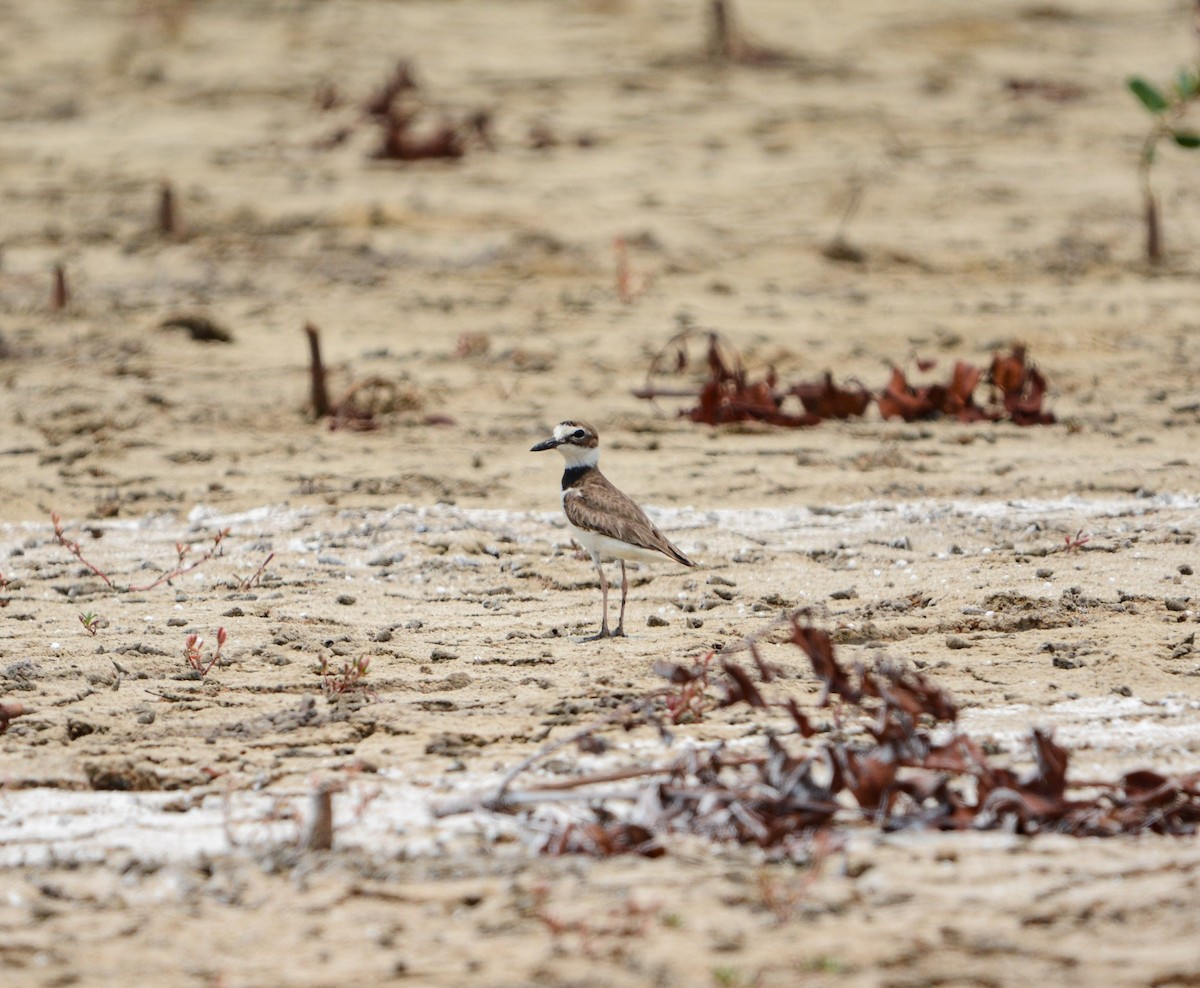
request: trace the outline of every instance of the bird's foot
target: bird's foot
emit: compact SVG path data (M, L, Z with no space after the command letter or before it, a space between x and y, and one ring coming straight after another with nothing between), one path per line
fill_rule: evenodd
M613 637L612 633L605 624L597 634L585 637L580 640L582 642L588 642L601 640L607 638Z
M623 638L627 637L624 629L619 627L614 631L604 628L597 634L580 639L581 642L599 641L608 638Z

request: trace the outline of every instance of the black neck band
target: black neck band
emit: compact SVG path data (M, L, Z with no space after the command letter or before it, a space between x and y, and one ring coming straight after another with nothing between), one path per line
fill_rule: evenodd
M590 466L573 466L565 469L562 478L562 489L565 490L575 485L583 476L594 468Z

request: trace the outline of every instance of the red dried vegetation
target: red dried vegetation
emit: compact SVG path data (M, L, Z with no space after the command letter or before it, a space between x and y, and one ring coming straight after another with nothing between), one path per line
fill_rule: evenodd
M780 386L773 367L756 379L750 377L737 350L719 334L688 329L674 335L652 360L644 387L633 392L638 398L695 397L698 405L679 413L693 421L712 425L753 421L788 427L812 426L825 419L846 419L863 415L873 400L882 417L911 421L950 418L965 422L1008 420L1020 426L1055 423L1055 415L1042 409L1047 383L1036 367L1026 362L1026 348L1017 344L1009 355L995 355L987 376L991 391L986 405L977 404L974 396L984 376L982 369L963 361L956 362L947 383L912 385L903 370L895 366L885 387L877 395L855 380L839 387L827 371L819 381ZM689 346L700 335L706 336L708 377L699 390L661 388L650 383L655 375L682 374L692 366ZM783 409L786 399L798 397L804 412L794 413ZM918 361L918 369L926 371L934 367L933 361Z
M774 370L770 368L762 378L751 381L736 349L718 333L706 333L708 343L706 355L709 376L699 392L699 405L680 414L694 421L714 425L737 422L754 421L789 427L798 427L818 424L821 418L807 411L796 415L781 410L785 395L777 392ZM676 334L653 359L647 377L664 373L682 374L691 364L689 344L697 334L689 329ZM646 388L634 391L635 396L646 398L665 396L692 396L695 392L655 389L648 383Z
M430 104L424 97L411 61L401 58L390 74L370 96L363 100L354 119L344 123L314 143L315 148L328 150L343 144L365 120L375 124L381 129L381 140L371 155L373 159L409 162L427 159L456 159L462 157L471 146L494 147L491 131L491 113L479 108L459 119L444 110L433 111ZM314 96L314 105L322 112L336 109L345 103L335 83L325 80L320 83ZM436 115L436 123L427 122Z
M1176 836L1195 835L1200 824L1200 772L1176 777L1145 768L1127 773L1113 783L1069 779L1069 753L1042 730L1031 731L1032 766L1024 770L994 763L977 742L954 728L957 710L953 697L926 676L889 661L843 668L825 631L800 624L794 615L788 618L791 642L806 655L823 688L817 707L831 710L829 723L817 724L800 710L794 698L774 692L777 675L751 638L745 643L751 665L721 659L719 675L710 668L713 656L691 666L665 664L657 670L670 685L549 746L513 770L492 796L473 805L507 811L574 800L577 804L572 821L538 815L539 849L548 854L581 853L604 856L631 852L651 856L663 854L670 834L696 834L712 840L754 844L780 855L807 854L815 833L838 824L869 823L882 829L1005 830L1026 835L1053 832L1086 838L1150 832ZM717 707L747 707L757 719L782 713L785 725L762 723L764 739L758 751L715 744L683 752L664 764L611 770L601 775L575 777L536 789L515 792L509 787L515 776L566 744L577 744L610 727L654 726L669 745L674 696L714 678L711 704L688 703L693 713ZM460 804L445 813L471 808Z
M418 96L419 90L411 64L406 60L401 60L385 83L365 102L364 111L382 127L382 141L373 158L412 161L428 158L460 158L465 152L465 138L454 123L443 119L431 130L422 131L416 124L424 108Z
M1041 409L1047 386L1045 379L1034 365L1026 363L1026 351L1024 346L1014 346L1012 353L1006 357L996 355L993 359L989 377L993 387L999 390L1004 408L1012 420L1019 425L1050 424L1055 421L1054 415Z

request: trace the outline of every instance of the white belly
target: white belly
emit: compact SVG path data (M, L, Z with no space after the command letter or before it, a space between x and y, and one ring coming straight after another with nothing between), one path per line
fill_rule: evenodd
M577 542L592 554L600 557L636 561L661 561L666 557L658 551L631 545L609 536L579 528L568 521L568 526Z

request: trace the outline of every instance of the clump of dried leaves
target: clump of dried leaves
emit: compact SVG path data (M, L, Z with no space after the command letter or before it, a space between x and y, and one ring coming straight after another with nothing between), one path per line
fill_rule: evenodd
M1054 832L1083 837L1139 833L1191 835L1200 823L1200 773L1177 778L1147 769L1129 772L1113 783L1068 779L1069 753L1042 730L1031 731L1032 767L1023 771L994 763L977 742L955 729L956 705L946 691L923 675L886 660L848 670L837 661L829 636L790 617L790 642L805 653L823 687L818 706L832 712L829 723L815 724L789 696L772 695L779 671L763 659L753 639L746 644L751 661L745 665L711 655L694 665L663 664L657 669L671 685L548 747L514 769L491 797L476 805L514 812L573 800L581 810L570 819L537 817L541 852L661 855L671 834L695 834L714 840L757 845L777 855L801 852L813 835L840 823L865 822L886 830L917 828L951 831L1003 829L1022 834ZM680 705L671 701L701 683L713 702L706 707L690 700L688 710L698 716L715 707L748 707L759 716L781 714L778 724L765 724L760 748L734 751L722 743L686 751L662 765L633 767L557 782L524 791L511 789L515 777L551 752L573 743L589 751L603 750L602 728L655 725L667 743Z
M948 382L917 387L910 385L902 369L894 368L889 383L875 399L883 418L899 417L907 421L951 416L963 422L1010 420L1018 425L1052 424L1055 420L1054 414L1041 410L1047 382L1036 367L1026 362L1026 349L1018 344L1007 356L995 355L987 377L992 389L993 401L986 407L977 406L973 395L983 375L981 369L963 361L956 362Z
M421 407L421 396L414 391L402 389L396 381L374 376L354 381L336 402L330 401L327 383L327 372L321 355L320 330L309 322L305 327L310 353L310 408L314 417L327 419L331 430L367 431L379 428L385 416L396 411L415 411Z
M427 159L460 159L472 144L488 148L492 146L490 113L482 109L475 110L460 120L443 111L435 111L424 95L412 63L402 58L387 78L360 106L360 117L318 141L318 147L325 149L335 147L348 139L363 116L380 127L381 141L371 156L376 159L409 162ZM325 82L318 90L314 101L320 110L335 110L345 102L334 84Z
M788 427L812 426L825 419L845 419L863 415L873 400L883 417L913 421L952 417L964 422L1009 420L1019 425L1052 424L1056 417L1042 408L1047 381L1034 365L1027 363L1025 346L1015 346L1008 355L995 355L986 376L990 393L986 405L976 403L975 394L985 371L965 361L956 362L946 383L912 385L902 369L894 366L889 382L876 394L855 380L845 387L837 385L828 371L821 380L781 386L772 367L757 379L748 375L738 351L717 332L699 333L688 328L673 336L651 362L646 386L633 392L638 398L697 397L697 405L680 413L693 421L712 425L752 421ZM706 361L709 376L698 391L659 388L650 382L657 375L685 373L692 365L690 346L700 334L707 338ZM798 397L803 412L788 412L783 407L788 398ZM920 369L929 370L933 362L921 362Z

